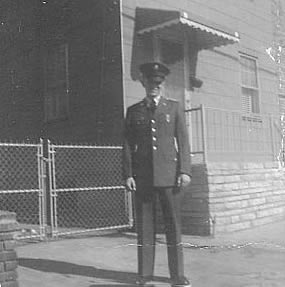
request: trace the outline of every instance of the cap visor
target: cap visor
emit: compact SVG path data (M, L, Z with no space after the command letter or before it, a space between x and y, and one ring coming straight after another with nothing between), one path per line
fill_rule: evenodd
M165 79L164 77L158 76L153 76L148 79L152 81L152 82L159 83L163 82Z

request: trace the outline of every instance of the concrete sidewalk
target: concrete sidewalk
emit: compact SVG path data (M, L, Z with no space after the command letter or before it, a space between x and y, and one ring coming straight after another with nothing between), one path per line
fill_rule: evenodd
M21 287L67 287L134 286L137 266L136 247L136 234L129 232L115 232L113 233L103 233L94 236L68 239L61 239L57 241L29 244L18 246L17 251L19 259L19 281ZM194 287L238 287L242 286L251 287L277 286L285 287L285 221L249 230L230 234L224 236L210 237L182 236L185 249L185 274L190 278ZM156 249L155 286L169 286L165 239L163 235L158 235Z

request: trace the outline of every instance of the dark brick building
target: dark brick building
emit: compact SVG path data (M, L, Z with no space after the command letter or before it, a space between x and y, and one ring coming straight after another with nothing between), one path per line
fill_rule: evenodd
M1 40L0 48L1 74L0 83L1 89L0 96L1 100L0 117L1 140L37 140L41 137L63 142L96 142L119 143L123 111L122 92L120 18L118 1L89 0L79 1L41 1L37 0L25 1L13 0L11 1L1 1L1 24L0 28Z

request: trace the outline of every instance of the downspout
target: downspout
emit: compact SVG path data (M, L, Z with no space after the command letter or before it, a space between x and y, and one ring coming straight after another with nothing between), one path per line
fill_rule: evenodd
M121 52L121 65L122 79L122 95L123 115L122 113L123 119L127 108L125 102L125 80L124 76L125 74L125 70L124 63L125 63L124 59L125 59L124 55L123 26L123 19L122 14L123 9L122 4L123 0L118 0L119 2L119 12L120 22ZM132 194L131 192L126 190L125 192L126 196L126 209L128 213L129 226L131 229L134 225L134 217L133 212L134 214L134 208Z
M104 110L104 97L103 99L104 93L103 94L104 86L104 75L105 55L106 34L105 29L105 12L106 8L105 6L106 2L103 1L102 8L102 20L101 49L101 56L99 60L100 61L99 74L99 103L97 111L98 115L97 121L96 125L97 131L96 141L102 144L103 124L104 124L103 120Z
M124 39L123 34L124 36L123 29L123 15L122 17L123 11L123 0L118 0L119 2L119 10L120 24L120 28L121 46L121 63L122 81L122 93L123 99L122 98L123 111L123 115L124 117L127 108L126 105L126 101L125 96L126 98L125 91L125 79L124 77L125 73L125 69L124 62L125 64L124 46Z

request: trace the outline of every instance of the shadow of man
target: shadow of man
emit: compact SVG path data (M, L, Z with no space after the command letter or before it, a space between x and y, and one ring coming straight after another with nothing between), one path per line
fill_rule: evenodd
M135 282L137 278L137 273L103 269L97 268L92 266L88 266L80 265L68 262L37 258L25 258L21 257L18 260L20 266L44 272L49 272L68 275L74 275L83 276L101 279L113 281L114 285L107 283L105 285L101 283L99 284L93 284L89 287L112 286L118 286L122 287L127 286L135 286ZM169 282L168 278L159 276L155 276L154 281L164 282L168 283Z

